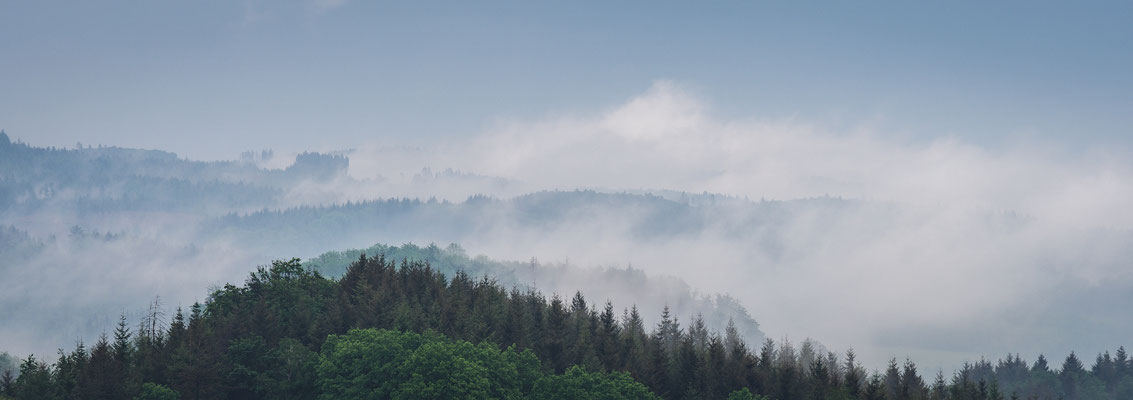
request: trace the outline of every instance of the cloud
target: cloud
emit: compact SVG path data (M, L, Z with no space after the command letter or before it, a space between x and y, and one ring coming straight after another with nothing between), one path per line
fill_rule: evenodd
M447 167L559 188L582 187L645 188L716 192L755 197L786 199L828 195L904 203L919 206L1013 211L1077 227L1133 228L1133 214L1114 213L1133 192L1133 172L1124 160L1092 154L1087 157L1064 157L1037 144L1022 144L997 153L947 136L923 143L906 143L863 129L847 132L834 132L797 120L725 120L710 118L705 105L672 82L660 81L643 94L614 109L592 116L551 118L543 121L508 121L471 140L444 147L426 162L435 168Z
M341 236L328 235L301 243L268 243L250 250L247 241L201 237L191 227L210 216L185 216L190 220L124 219L113 213L82 224L118 231L144 226L128 243L106 245L100 252L59 249L18 276L34 285L5 286L0 304L15 306L32 297L16 291L42 287L43 293L68 293L62 303L89 301L100 309L139 307L154 293L182 303L201 295L208 284L240 279L254 265L275 257L316 255L273 253L331 243L341 248L382 242L459 242L472 252L502 259L570 260L577 266L626 266L679 277L704 292L729 292L748 308L770 337L814 337L834 349L854 348L874 368L890 357L912 356L924 369L949 368L966 359L1012 351L1026 355L1088 353L1122 345L1133 325L1124 308L1133 300L1133 216L1124 205L1133 195L1133 165L1105 148L1069 154L1048 143L1022 142L992 150L949 137L909 142L865 125L843 131L796 119L720 118L705 103L673 82L661 81L619 106L586 115L556 115L534 120L504 120L477 134L428 147L362 143L350 154L349 174L287 186L279 202L284 205L321 204L405 196L460 201L477 192L505 198L545 189L577 189L710 192L737 196L727 201L666 194L673 202L656 209L607 207L603 202L573 204L563 218L521 222L535 210L510 210L508 203L472 216L447 212L362 227L343 227ZM46 210L42 216L22 216L17 225L69 227L71 223L50 220L58 210ZM95 264L111 266L117 275L141 274L125 288L115 288ZM80 264L89 265L73 281L58 283L50 278L66 275L54 267ZM130 294L112 302L96 301L110 291ZM198 252L186 257L180 250L186 242L197 242ZM177 288L156 286L167 276L176 276ZM167 227L185 227L186 232L166 233ZM272 162L289 163L293 158L280 155Z
M1069 333L1091 322L1066 313L1060 314L1061 330L1037 340L1032 334L1043 325L1040 310L1090 303L1089 292L1133 287L1133 274L1125 261L1133 255L1133 213L1125 212L1127 199L1133 198L1133 169L1128 161L1102 148L1070 155L1047 143L1019 142L994 151L950 137L910 142L864 126L843 132L795 119L724 119L713 116L707 105L672 82L659 81L644 93L615 108L590 115L555 116L533 121L504 120L482 134L423 153L418 162L438 168L450 167L519 182L532 189L668 189L783 200L832 196L849 200L830 207L802 207L786 214L778 227L763 236L752 233L767 229L757 216L725 215L704 229L673 239L645 241L631 239L627 229L616 224L629 216L606 215L602 230L581 224L525 241L503 231L480 236L468 247L489 250L494 257L568 257L583 263L632 263L647 270L672 273L705 290L730 291L744 302L771 334L810 335L841 349L852 345L878 364L888 356L919 355L948 367L981 353L1094 351L1119 345L1114 328L1085 340ZM938 328L953 334L894 339ZM1082 312L1110 315L1113 307ZM1118 326L1133 325L1133 321L1116 317ZM749 221L752 226L733 226L734 221ZM754 243L756 239L776 244L770 247Z

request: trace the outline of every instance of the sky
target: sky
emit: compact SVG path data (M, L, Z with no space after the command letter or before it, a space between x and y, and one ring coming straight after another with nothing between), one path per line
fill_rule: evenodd
M926 3L720 2L708 5L673 2L562 3L528 2L373 2L314 0L306 1L96 2L3 2L0 9L0 126L16 138L43 145L72 146L77 142L168 149L194 159L234 159L243 150L270 148L283 151L350 149L369 142L426 143L478 134L502 120L577 114L607 109L647 90L657 80L675 81L710 102L712 111L726 118L791 118L842 130L867 124L897 139L916 142L954 136L990 149L1038 139L1072 151L1098 146L1128 148L1133 144L1133 96L1132 7L1127 3L968 2Z

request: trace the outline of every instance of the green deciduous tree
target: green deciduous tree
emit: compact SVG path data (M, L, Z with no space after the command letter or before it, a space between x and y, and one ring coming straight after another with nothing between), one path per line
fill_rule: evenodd
M571 399L600 399L623 400L639 399L644 400L658 398L643 385L635 381L627 373L621 372L608 373L590 372L579 366L574 366L561 375L550 375L540 378L534 387L531 399L542 400Z
M140 394L134 397L135 400L179 400L181 397L177 392L163 385L148 382L141 385Z

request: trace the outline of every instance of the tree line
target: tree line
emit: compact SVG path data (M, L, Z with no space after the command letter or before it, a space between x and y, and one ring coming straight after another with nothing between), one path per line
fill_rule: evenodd
M539 398L537 393L557 393L553 398L608 397L584 390L618 388L621 398L710 399L724 398L909 400L1092 399L1133 399L1133 367L1124 348L1098 356L1089 369L1073 352L1055 369L1041 356L1031 364L1014 355L993 363L985 360L966 365L950 377L923 378L913 361L891 361L885 371L869 373L856 361L852 351L837 355L807 341L797 347L787 341L766 340L751 347L733 327L714 333L696 316L684 324L666 309L657 325L647 328L635 306L616 312L610 301L596 306L578 292L568 300L530 290L509 289L488 278L474 279L460 271L450 278L423 263L362 256L337 280L328 279L294 260L276 262L253 273L242 286L228 285L213 292L204 303L176 311L167 325L157 302L133 330L123 317L112 336L104 336L88 349L82 342L51 364L31 356L21 362L19 373L0 376L0 395L21 399L236 398L332 399L365 397L378 398L441 398L428 385L472 388L462 398ZM529 378L513 380L512 370Z
M397 247L379 243L364 249L352 249L341 251L331 251L303 262L304 267L309 267L330 278L337 279L363 254L384 254L388 259L403 260L418 260L428 263L433 270L451 276L462 271L472 276L488 276L504 287L516 287L521 291L533 289L545 292L572 291L578 287L586 287L588 296L625 304L632 302L637 304L641 313L649 317L660 315L664 304L670 304L673 315L700 315L710 329L723 332L730 321L746 340L762 341L765 336L758 323L736 299L726 294L707 295L698 293L683 280L671 276L647 274L644 270L630 267L585 268L564 263L543 262L533 258L526 262L496 260L483 256L470 257L459 244L452 243L443 248L434 244L420 246L409 243Z

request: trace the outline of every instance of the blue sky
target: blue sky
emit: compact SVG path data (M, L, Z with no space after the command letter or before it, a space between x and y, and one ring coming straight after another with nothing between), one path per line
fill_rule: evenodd
M712 105L712 112L728 118L791 118L837 128L869 123L885 133L916 141L950 135L986 147L1037 139L1063 148L1132 147L1133 134L1133 8L1127 3L1062 4L1034 2L961 3L859 2L696 3L658 2L575 3L521 2L385 2L337 1L68 2L38 1L0 3L0 126L19 139L40 145L106 144L165 149L196 158L234 158L241 150L267 148L286 151L354 147L364 143L413 141L424 143L479 133L498 119L530 119L608 109L646 91L656 79L678 82Z

